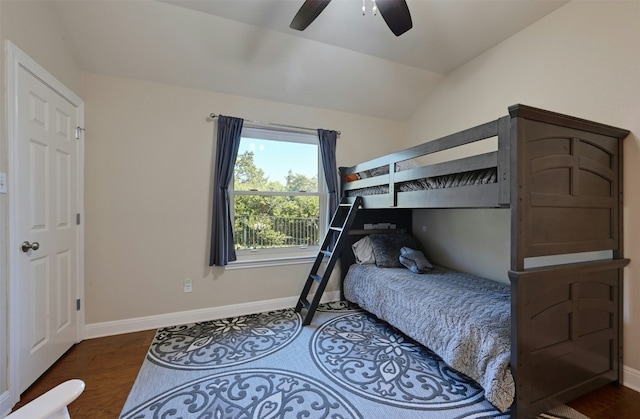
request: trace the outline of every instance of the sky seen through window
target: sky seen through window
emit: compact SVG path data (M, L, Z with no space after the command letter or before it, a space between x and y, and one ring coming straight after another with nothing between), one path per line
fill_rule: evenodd
M238 155L240 155L246 151L253 151L255 165L263 170L270 181L277 181L284 185L286 182L286 177L290 169L295 174L302 174L310 178L318 176L317 164L318 160L317 150L318 146L314 144L309 144L248 138L242 137L240 145Z

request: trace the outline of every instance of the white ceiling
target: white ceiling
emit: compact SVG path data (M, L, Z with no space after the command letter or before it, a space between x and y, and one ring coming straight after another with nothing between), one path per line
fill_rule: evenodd
M289 23L304 0L56 0L54 6L74 54L83 70L103 74L146 80L263 99L400 120L407 119L444 75L565 4L567 0L407 0L413 21L413 28L398 38L393 35L380 16L361 15L361 0L334 0L304 32L289 29Z

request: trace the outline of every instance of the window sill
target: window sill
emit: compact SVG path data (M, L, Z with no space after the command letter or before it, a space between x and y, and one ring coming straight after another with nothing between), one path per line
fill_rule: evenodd
M267 259L248 259L233 261L228 264L225 269L230 270L265 267L290 265L305 264L314 262L316 255L299 255L301 256L289 257L275 257Z

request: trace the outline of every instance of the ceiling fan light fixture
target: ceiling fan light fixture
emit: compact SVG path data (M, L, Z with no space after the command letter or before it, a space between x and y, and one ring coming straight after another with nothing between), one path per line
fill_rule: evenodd
M375 0L372 0L372 12L373 16L376 16L378 11L377 7L376 2ZM366 0L363 0L362 3L362 15L364 16L366 12Z
M372 0L373 4L373 11L374 17L379 11L390 30L397 36L401 35L412 28L412 22L411 15L405 0ZM290 24L290 28L302 31L308 27L332 0L305 0ZM366 11L366 0L363 0L363 16Z

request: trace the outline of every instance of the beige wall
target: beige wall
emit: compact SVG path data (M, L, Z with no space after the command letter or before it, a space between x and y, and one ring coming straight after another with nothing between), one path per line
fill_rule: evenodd
M8 330L8 277L9 273L8 266L8 257L7 253L8 247L8 202L5 194L0 194L0 309L0 337L2 337L2 343L0 343L0 398L4 395L8 395L7 391L9 387L8 376L7 372L9 359L8 356L9 347ZM3 88L0 99L0 172L6 173L8 169L6 123L4 116L6 97ZM4 22L3 24L4 11L1 3L0 6L0 42L4 39L1 35L3 34ZM4 80L5 54L0 54L0 79ZM0 408L1 415L3 408Z
M636 186L640 175L640 19L640 1L580 2L570 3L478 57L449 75L426 100L408 123L408 145L419 143L505 115L510 104L521 103L585 118L631 130L632 134L624 142L624 236L625 255L632 260L625 272L624 345L625 365L640 371L640 234L640 189ZM437 223L437 229L429 230L427 234L441 232L446 238L446 232L473 228L474 220L461 221L455 216L447 222L440 212L421 211L417 216L419 221L428 225ZM447 242L452 248L440 251L454 255L464 243L454 235L454 240ZM497 252L501 244L489 243L477 251ZM486 231L469 240L478 241L491 238ZM506 268L509 260L498 256ZM500 240L504 233L494 235Z
M81 69L78 65L65 38L65 34L58 21L56 11L50 1L1 0L2 14L2 40L8 39L54 76L68 88L78 95L82 97L82 89Z
M41 65L50 73L77 94L81 94L81 72L65 43L64 36L58 24L53 8L46 2L1 0L0 5L0 40L2 44L2 52L0 56L0 80L5 80L5 41L10 41ZM8 273L9 269L8 256L8 199L12 195L10 190L8 195L0 194L0 265L0 337L0 387L0 397L7 388L6 366L8 362L6 346L9 342L8 335ZM8 172L10 163L8 159L8 138L6 118L6 89L2 88L0 98L0 172Z
M386 139L405 135L403 123L319 109L309 108L128 79L109 77L86 73L83 87L86 109L86 167L85 190L86 212L85 288L87 324L296 296L310 269L310 264L252 269L225 270L208 266L214 138L214 124L206 117L212 112L254 120L341 130L337 153L338 165L351 165L364 158L372 158L396 149L398 145ZM181 283L186 277L193 280L193 293L184 293Z
M640 129L640 2L578 2L567 5L449 75L406 125L398 122L151 83L89 74L81 75L47 2L5 1L0 1L0 31L2 40L10 40L86 101L86 225L85 307L87 324L292 296L297 293L310 265L226 271L207 267L211 178L214 145L213 124L205 119L211 111L252 119L342 130L338 148L338 165L347 165L400 149L399 139L408 138L406 145L415 144L504 115L508 105L519 102L623 127L635 132L625 142L625 248L632 261L625 274L625 347L626 365L640 370L640 288L637 284L640 238L637 234L640 193L631 183L640 176L640 151L638 136ZM7 266L7 197L0 194L0 291L6 296ZM0 171L8 171L6 120L2 110L0 122ZM490 253L500 253L503 231L496 234ZM193 280L194 293L182 293L182 280L187 277ZM0 314L6 319L5 299L0 300ZM6 383L0 366L0 395ZM446 231L442 214L438 214L439 229ZM480 215L488 222L499 214ZM430 225L428 215L422 214L419 219ZM4 348L0 348L0 365L6 364L2 359ZM4 88L0 108L4 111ZM0 334L7 322L0 323Z

